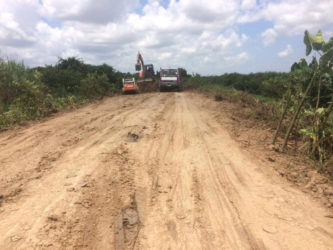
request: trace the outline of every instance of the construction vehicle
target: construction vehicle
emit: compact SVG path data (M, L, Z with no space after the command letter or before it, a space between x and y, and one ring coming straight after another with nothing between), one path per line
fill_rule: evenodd
M183 87L181 77L181 70L179 69L161 69L160 72L160 76L159 89L161 92L167 90L173 90L182 91L183 89Z
M123 84L122 91L123 94L136 93L136 94L139 93L139 88L137 84L136 83L135 78L123 78L122 80Z
M139 85L140 92L144 92L157 91L158 87L156 83L155 82L154 75L155 77L154 66L150 64L145 65L144 62L143 58L140 52L138 52L137 57L137 62L135 65L135 69L136 71L140 71L139 76L139 80L137 81L138 87Z

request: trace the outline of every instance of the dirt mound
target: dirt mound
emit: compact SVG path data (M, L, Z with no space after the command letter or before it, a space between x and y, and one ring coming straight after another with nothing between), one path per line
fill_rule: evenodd
M143 80L138 80L137 84L139 88L139 92L143 93L144 92L154 92L158 91L158 83L154 81L151 79L147 79Z

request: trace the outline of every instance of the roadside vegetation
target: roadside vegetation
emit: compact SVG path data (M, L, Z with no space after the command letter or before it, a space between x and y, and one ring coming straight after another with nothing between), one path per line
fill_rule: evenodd
M28 68L22 63L11 60L0 59L0 129L21 121L37 119L59 111L63 109L73 108L96 99L100 99L106 95L112 95L120 90L122 73L116 71L110 66L106 64L95 66L87 64L76 58L72 57L65 59L60 58L55 66L48 65L44 67Z
M318 171L333 174L333 81L333 38L325 41L320 30L315 36L305 31L304 40L306 51L306 56L313 55L312 59L309 63L303 58L291 65L291 70L287 73L266 72L262 73L241 74L235 73L218 76L205 76L195 75L185 79L185 87L214 93L216 100L226 99L239 102L251 106L253 110L252 115L257 119L263 119L276 130L275 136L272 142L276 149L282 152L292 147L300 152L304 153L317 162ZM289 144L292 138L294 143Z
M289 141L294 140L293 147L318 162L318 170L333 172L333 82L333 38L325 41L320 31L314 36L305 30L304 41L306 48L306 56L313 55L312 60L308 63L304 58L294 63L289 73L270 72L245 74L231 73L218 76L202 76L198 75L188 76L186 70L182 69L185 88L190 89L196 89L213 93L217 100L227 99L245 104L252 108L252 115L270 124L276 131L273 143L278 150L283 151L291 147ZM121 88L123 73L117 71L110 66L106 64L96 66L88 64L77 58L71 57L66 59L60 58L56 65L47 65L43 67L28 68L22 63L12 60L0 59L0 129L4 128L22 121L38 119L64 109L74 108L85 103L119 92Z

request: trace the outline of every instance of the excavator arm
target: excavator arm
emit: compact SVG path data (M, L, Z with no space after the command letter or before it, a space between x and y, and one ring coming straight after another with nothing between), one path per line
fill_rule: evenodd
M137 64L136 62L135 67L136 71L141 71L139 75L141 79L142 78L145 76L145 67L143 58L140 52L138 52L137 57Z

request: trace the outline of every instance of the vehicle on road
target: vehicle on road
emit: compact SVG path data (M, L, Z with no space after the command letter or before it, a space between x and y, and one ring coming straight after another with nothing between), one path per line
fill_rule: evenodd
M160 91L171 90L175 90L182 91L183 89L183 87L181 77L181 70L179 69L161 69L160 72L160 76L159 89Z
M143 57L140 52L138 52L137 57L137 62L135 65L135 69L136 71L140 71L139 74L139 78L137 82L141 92L146 92L157 91L157 85L155 82L154 76L155 76L154 68L153 64L147 64L145 65L143 58Z
M135 78L123 78L123 82L122 93L124 94L135 93L135 94L139 93L139 88L135 80Z

